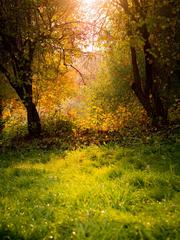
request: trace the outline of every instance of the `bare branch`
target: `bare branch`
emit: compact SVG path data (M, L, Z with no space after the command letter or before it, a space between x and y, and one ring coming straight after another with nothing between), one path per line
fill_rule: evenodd
M82 80L82 82L85 86L86 85L83 75L80 71L80 70L75 67L71 64L68 64L70 65L66 65L72 68L77 72L78 72L78 73L80 76Z

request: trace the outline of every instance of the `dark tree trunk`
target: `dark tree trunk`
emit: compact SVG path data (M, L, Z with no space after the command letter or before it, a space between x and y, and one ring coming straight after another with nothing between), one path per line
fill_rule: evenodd
M146 25L143 26L143 27L139 29L144 39L144 49L143 47L145 66L145 79L144 84L142 84L137 61L136 51L135 47L130 47L131 53L132 66L133 74L133 81L132 88L137 97L144 108L147 114L150 118L152 122L152 125L158 127L161 125L168 124L168 112L163 103L160 97L158 86L155 82L154 80L153 67L154 59L152 55L151 54L151 45L149 41L149 34ZM152 98L150 98L150 95L152 95Z
M150 118L152 122L152 125L158 127L161 125L167 125L168 123L168 112L164 105L163 104L161 99L159 95L158 88L153 82L153 68L151 62L149 62L149 54L147 54L148 49L146 49L145 54L145 65L146 81L143 89L139 72L138 63L137 65L136 49L133 47L131 47L131 57L132 61L133 77L134 80L132 84L132 89L136 95L140 102L144 108L147 114ZM152 100L150 100L150 94L152 94Z
M154 86L152 90L153 103L154 107L154 113L152 119L152 125L158 127L160 125L168 125L168 111L163 104L161 99L159 95L158 89Z
M33 103L32 96L32 85L30 84L25 85L25 83L23 88L23 86L16 88L15 89L26 109L27 113L28 131L29 135L33 137L35 136L35 137L39 135L41 131L41 125L39 115L36 108L35 104Z
M130 47L132 64L133 78L132 88L138 99L144 108L151 120L153 125L159 126L161 124L168 124L168 112L164 105L163 101L160 97L158 86L155 82L154 75L154 58L151 53L152 47L149 38L150 35L146 23L142 26L137 28L137 30L144 39L144 48L143 48L145 68L145 79L142 84L142 81L139 70L136 53L136 48L133 46ZM138 22L139 20L133 13L130 8L127 0L122 0L124 1L120 1L120 5L124 10L128 17L129 16L132 21ZM141 16L142 20L146 20L146 15L147 13L143 5L143 2L139 1L133 1L136 10ZM127 29L128 27L128 35L130 38L133 37L132 30L128 23Z
M34 137L38 136L41 132L41 125L39 115L36 108L35 104L33 103L32 94L32 80L30 77L28 78L24 76L23 80L19 81L22 83L19 85L15 84L11 84L16 91L26 109L27 113L28 131L29 135L33 137Z
M31 38L26 30L29 26L31 29L34 24L33 21L34 10L29 8L25 9L24 22L26 24L21 26L19 15L23 9L23 5L21 9L21 0L16 0L11 4L6 6L5 1L1 4L3 8L2 13L1 25L10 30L9 32L1 31L1 46L5 55L5 64L0 62L0 70L8 80L11 85L18 95L25 107L27 111L28 129L30 136L36 136L40 134L41 130L41 125L40 120L35 104L33 103L32 90L32 74L33 76L32 68L34 53L36 46L37 41L42 40L38 39L39 35ZM12 13L12 15L6 16L6 10L9 10L8 14ZM11 8L13 8L14 13L12 12ZM9 20L8 16L12 16ZM30 3L29 7L32 5Z
M1 65L0 64L0 69L9 81L9 82L16 92L20 98L25 107L27 111L28 129L29 135L32 136L36 136L40 134L41 130L41 125L40 120L35 104L33 103L32 94L32 84L31 71L30 67L25 66L25 67L19 70L18 75L21 76L21 79L14 79L17 81L14 81L14 80L9 73L6 68L5 68ZM2 111L0 108L0 119L1 117ZM17 75L16 73L15 76Z
M150 103L149 96L150 95L145 95L142 88L141 79L139 71L138 63L137 62L136 49L133 47L130 48L131 52L132 67L133 71L133 78L134 80L132 84L132 89L138 98L140 102L144 108L147 113L148 116L151 117L152 117L152 114L153 110Z
M27 112L28 134L29 133L30 136L35 137L39 135L41 131L41 125L39 115L36 108L35 103L34 105L33 100L32 79L31 62L29 59L25 59L25 57L22 65L20 64L19 63L20 67L18 74L18 76L22 76L21 77L15 84L11 83L11 84L16 91L21 100L25 107ZM21 60L22 61L23 60L23 56Z
M152 125L157 127L161 125L167 125L168 123L168 112L163 103L160 96L159 91L159 87L154 80L154 76L153 71L154 71L153 67L154 65L154 61L155 61L151 53L151 45L149 41L149 34L146 25L144 25L144 27L142 29L142 34L145 41L144 47L145 65L145 69L146 79L144 91L145 96L150 96L148 95L152 94L152 102L151 104L153 109L152 116Z
M28 131L30 136L38 136L40 134L41 130L41 125L39 115L36 108L35 104L32 102L28 103L25 104L25 105L27 112L28 127Z
M153 67L154 59L151 53L150 54L151 46L151 45L149 41L149 34L146 25L145 25L139 30L142 32L142 36L143 36L145 43L144 41L144 46L143 50L144 52L145 70L145 76L144 93L147 98L152 90L153 82Z

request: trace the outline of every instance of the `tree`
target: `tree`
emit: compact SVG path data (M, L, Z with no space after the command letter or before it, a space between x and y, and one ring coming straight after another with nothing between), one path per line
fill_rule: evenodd
M173 67L176 61L178 52L174 48L174 37L178 21L179 9L179 3L173 0L163 1L161 2L157 1L131 0L133 1L123 0L114 0L112 2L119 16L123 14L126 22L126 32L130 42L130 49L133 77L132 88L148 115L152 120L152 124L156 126L168 123L168 104L169 102L168 95L172 79ZM142 68L139 64L139 58L143 58L143 64L144 70L140 71Z
M8 80L10 84L14 89L21 100L27 111L28 129L29 135L36 136L40 134L41 128L40 118L33 100L33 75L36 63L39 55L46 55L48 51L54 51L55 54L59 53L60 59L66 66L68 61L67 59L71 57L75 40L75 36L72 28L72 24L67 22L73 20L70 17L74 7L73 1L68 2L64 0L59 1L55 0L0 0L0 71Z

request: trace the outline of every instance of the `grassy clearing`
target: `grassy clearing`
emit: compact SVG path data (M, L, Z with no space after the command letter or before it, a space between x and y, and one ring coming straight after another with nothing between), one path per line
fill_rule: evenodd
M58 149L45 150L34 146L22 148L18 151L14 150L4 151L0 156L0 239L34 240L47 239L74 239L81 240L86 239L99 240L136 239L180 239L179 205L180 189L180 166L178 162L180 155L177 142L153 141L146 144L138 144L131 147L123 147L113 144L98 146L94 145L71 151L62 151Z

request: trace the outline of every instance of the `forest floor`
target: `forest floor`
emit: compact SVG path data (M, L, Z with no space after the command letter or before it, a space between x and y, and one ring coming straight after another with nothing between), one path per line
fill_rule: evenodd
M136 139L130 144L127 139L125 144L114 141L110 143L96 144L68 149L55 146L51 148L47 146L50 140L42 140L40 145L35 139L15 147L6 147L1 149L0 158L0 240L33 240L50 239L63 240L74 239L81 240L85 239L98 240L145 239L152 240L169 239L176 240L180 239L180 223L179 219L180 207L180 165L179 161L180 157L179 145L177 136L162 138L156 136L147 138L141 141Z

